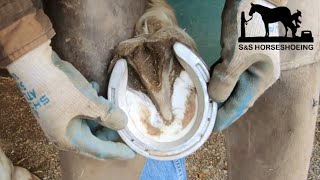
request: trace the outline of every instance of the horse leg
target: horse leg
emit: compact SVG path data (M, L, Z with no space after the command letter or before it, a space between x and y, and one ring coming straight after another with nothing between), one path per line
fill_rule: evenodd
M285 28L285 36L283 37L287 37L288 29L288 23L285 21L281 21Z
M285 37L287 37L288 29L288 28L285 24Z
M265 24L264 22L265 26L266 33L265 37L269 37L269 25L266 21Z
M102 87L107 87L107 81L106 70L112 58L112 54L113 50L118 43L132 37L136 21L137 21L144 12L146 0L103 0L93 3L89 0L66 0L62 1L44 1L47 13L55 28L57 34L52 41L53 48L59 55L59 56L73 64L89 81L95 81ZM100 95L106 95L107 88L101 88ZM72 43L65 43L66 38L71 39Z

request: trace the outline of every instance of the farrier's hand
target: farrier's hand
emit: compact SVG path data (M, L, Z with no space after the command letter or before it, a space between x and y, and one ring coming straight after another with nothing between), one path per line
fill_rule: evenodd
M119 159L129 159L134 157L134 152L124 144L100 140L105 139L113 140L116 135L115 131L107 131L103 130L104 133L100 133L99 138L92 134L92 130L97 127L96 123L116 130L124 128L127 122L126 116L119 108L115 107L108 101L102 97L98 96L96 91L92 85L69 63L61 60L52 50L48 41L25 55L8 66L8 70L13 77L17 82L20 89L24 95L43 130L49 139L62 150L71 150L100 159L114 158Z
M221 104L221 106L218 111L215 129L217 131L222 131L238 119L252 106L259 96L279 78L280 72L279 51L275 50L259 50L255 49L251 50L240 50L238 40L240 36L241 16L241 12L245 11L246 20L250 19L249 12L251 8L254 8L251 0L244 0L240 1L230 0L226 0L226 2L223 13L222 24L222 36L221 41L222 51L220 61L215 65L209 85L209 96L215 101ZM257 12L253 14L253 18L246 26L246 36L248 37L265 35L265 27L260 16ZM263 0L257 0L253 3L271 7L275 5ZM270 31L270 36L278 36L278 25L273 23L273 31ZM245 43L242 45L249 45L249 43ZM279 2L283 0L273 0ZM253 46L261 44L253 44Z

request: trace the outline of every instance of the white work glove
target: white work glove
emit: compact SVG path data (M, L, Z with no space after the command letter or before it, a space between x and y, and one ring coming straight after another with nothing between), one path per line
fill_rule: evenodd
M96 91L88 81L69 63L61 60L53 50L50 45L50 40L20 58L12 63L7 68L11 75L16 80L21 91L23 93L39 123L49 140L62 150L71 150L100 159L114 158L119 159L129 159L134 157L135 153L123 143L117 143L101 140L106 138L98 138L90 132L96 127L95 122L112 129L118 130L124 128L127 122L127 117L119 108L115 107L108 101L102 97L98 96Z
M214 66L214 70L209 85L209 94L212 99L221 105L218 111L215 129L217 131L222 131L234 122L244 114L264 92L267 89L280 77L280 54L279 50L264 50L250 49L249 45L261 45L258 43L240 43L244 46L247 46L247 49L240 50L238 40L241 30L241 12L245 11L246 21L250 18L249 13L251 8L256 8L254 4L258 4L272 8L275 8L275 5L265 0L226 0L222 21L222 34L221 43L222 49L221 58L217 65ZM246 25L246 37L255 37L257 36L264 37L266 33L264 23L258 12L254 12L252 20ZM270 32L269 36L279 36L278 23L269 24ZM272 2L277 4L284 3L284 0L273 0ZM277 45L277 43L262 43L270 45Z

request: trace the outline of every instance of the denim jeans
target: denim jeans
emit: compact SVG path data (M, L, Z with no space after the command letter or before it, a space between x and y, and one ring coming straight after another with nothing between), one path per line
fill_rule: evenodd
M140 178L140 180L186 180L187 178L185 164L185 158L171 161L160 161L148 159L146 162Z

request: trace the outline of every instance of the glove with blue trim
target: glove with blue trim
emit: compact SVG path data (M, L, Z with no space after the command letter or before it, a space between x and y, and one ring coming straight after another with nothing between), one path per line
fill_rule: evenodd
M262 37L266 35L265 27L262 19L258 14L262 14L266 13L268 8L275 8L275 4L279 5L286 2L282 0L273 0L269 2L264 0L226 0L223 13L222 24L221 47L222 45L221 59L213 67L213 71L209 86L209 94L212 99L220 104L214 129L217 131L222 131L233 123L243 115L254 103L280 76L280 54L279 50L264 49L260 48L256 49L256 46L261 47L262 43L254 43L251 48L249 43L239 43L238 38L242 36L243 30L240 26L245 27L245 37ZM279 36L278 23L269 24L269 36ZM276 45L279 43L268 43L268 45ZM244 17L249 15L247 19Z
M52 142L59 148L63 150L72 150L95 158L102 159L114 158L115 159L131 159L136 155L129 147L122 143L111 141L118 138L116 131L110 129L118 130L125 127L127 122L127 117L121 110L102 97L98 96L96 90L98 86L90 84L70 63L63 61L53 52L49 41L31 51L7 66L8 71L17 82L20 89L24 95L28 102L42 129L51 142ZM109 128L98 128L98 124Z

